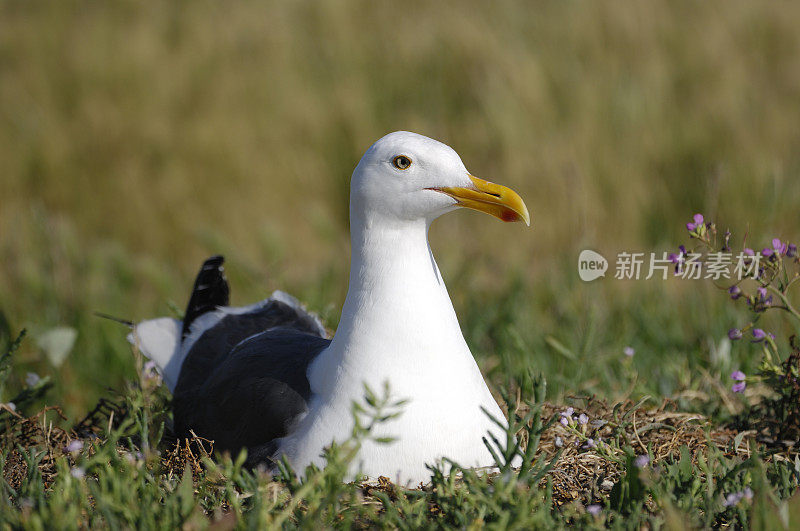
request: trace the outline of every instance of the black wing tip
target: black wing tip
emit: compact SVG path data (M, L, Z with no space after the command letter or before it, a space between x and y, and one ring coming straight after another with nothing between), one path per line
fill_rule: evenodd
M184 317L182 331L182 339L188 335L192 324L198 317L221 306L227 306L229 302L229 286L224 273L224 256L215 254L204 261L197 275L187 308Z
M221 268L223 265L225 260L223 255L213 255L205 260L201 267L200 272L204 271L216 269Z

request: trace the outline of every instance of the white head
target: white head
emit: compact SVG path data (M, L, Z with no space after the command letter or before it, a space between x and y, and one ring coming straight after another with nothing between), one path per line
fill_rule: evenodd
M369 218L380 217L394 221L408 221L425 220L428 224L437 217L460 206L486 212L506 221L524 221L529 224L528 210L519 195L505 187L479 179L469 174L457 153L447 145L427 137L410 132L398 131L387 135L375 142L364 154L352 176L350 203L351 215L363 220Z

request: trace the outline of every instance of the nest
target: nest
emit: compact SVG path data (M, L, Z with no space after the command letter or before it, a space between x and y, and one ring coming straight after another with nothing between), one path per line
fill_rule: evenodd
M736 431L713 426L703 415L676 411L673 403L666 400L657 408L646 410L629 401L611 407L605 401L590 397L571 397L586 404L583 408L574 408L574 419L583 413L588 419L585 425L573 420L569 428L556 421L542 435L538 450L551 457L561 451L560 457L544 482L551 482L554 500L559 505L579 501L584 504L591 503L608 494L623 472L626 457L624 451L609 443L615 439L632 447L638 455L648 455L652 460L649 465L677 461L680 457L682 447L687 447L694 461L712 445L725 454L750 456L749 437L742 438L735 446ZM546 403L543 408L543 418L560 418L565 407Z
M170 478L175 477L181 477L188 468L195 484L200 481L204 473L203 460L213 456L214 441L197 436L192 432L192 438L174 441L162 455L161 459L162 473Z

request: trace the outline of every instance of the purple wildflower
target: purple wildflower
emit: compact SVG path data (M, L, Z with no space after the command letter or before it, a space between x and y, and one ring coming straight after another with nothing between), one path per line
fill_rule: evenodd
M746 382L741 381L743 382L737 382L733 384L731 388L732 392L737 393L743 393L746 388Z
M773 250L769 248L764 248L761 253L763 257L771 257L773 254Z
M688 254L684 245L679 245L679 253L670 253L668 257L671 262L679 265L685 261L685 256Z
M588 417L585 413L581 413L578 419L579 424L584 425L586 425L588 422Z
M28 387L32 387L36 385L41 379L38 374L37 374L33 372L28 372L25 379L26 384Z
M686 261L687 251L684 245L679 245L679 253L670 253L668 257L671 262L675 264L674 270L676 275L680 274L682 270L682 264Z
M736 381L742 381L746 379L746 375L741 371L740 370L736 370L731 373L730 378Z
M124 455L126 460L131 464L136 464L138 460L143 460L144 456L141 452L137 451L138 452L132 453L126 452Z
M741 295L742 292L740 287L737 285L732 285L728 290L728 292L733 300L737 300Z
M753 249L749 248L744 248L743 251L744 254L748 256L755 256L755 253Z
M767 335L765 331L759 328L755 328L752 332L753 338L753 342L759 342L763 340Z
M149 378L157 374L157 366L155 362L149 359L144 365L142 369L142 373L145 378Z
M559 421L565 427L569 425L569 421L566 416L562 416Z
M594 439L588 437L585 443L584 448L595 448L596 446Z
M793 257L797 256L797 246L794 244L788 244L787 249L786 255L789 257Z
M626 346L623 350L624 355L630 358L631 357L633 357L635 353L635 351L632 347L628 346Z
M731 507L737 505L741 501L741 497L736 493L729 493L725 498L723 502L723 506L727 507Z
M637 456L634 460L634 465L638 468L642 468L646 467L649 463L650 459L648 455L644 454L644 455Z
M149 359L144 365L142 369L142 377L145 381L149 381L156 382L156 384L160 383L161 377L160 373L157 366L155 362Z
M787 254L788 248L787 244L783 242L778 238L774 238L772 241L773 249L776 254L783 255Z
M597 504L591 504L586 507L586 511L590 514L594 516L598 516L601 513L602 509L601 505Z
M758 298L754 302L760 305L759 307L755 308L758 311L762 311L767 307L771 306L772 302L772 296L767 296L768 293L767 288L762 286L757 289Z
M742 331L737 328L733 328L728 331L728 335L729 339L734 340L738 340L742 338Z
M753 490L749 487L744 487L746 488L742 491L727 494L722 504L726 507L732 507L737 505L744 499L751 500L753 496Z
M75 453L80 451L83 447L83 442L81 441L76 439L69 442L69 444L65 447L65 451L66 451L70 453Z
M695 231L699 227L703 225L704 219L703 215L698 213L693 216L693 222L687 223L686 226L690 232Z

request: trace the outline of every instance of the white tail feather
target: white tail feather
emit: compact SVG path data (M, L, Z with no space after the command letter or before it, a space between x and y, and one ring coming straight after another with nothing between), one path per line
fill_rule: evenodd
M182 328L182 321L165 317L144 321L135 325L132 332L127 336L128 341L135 346L149 359L155 363L170 391L173 392L177 384L183 359L180 348Z

